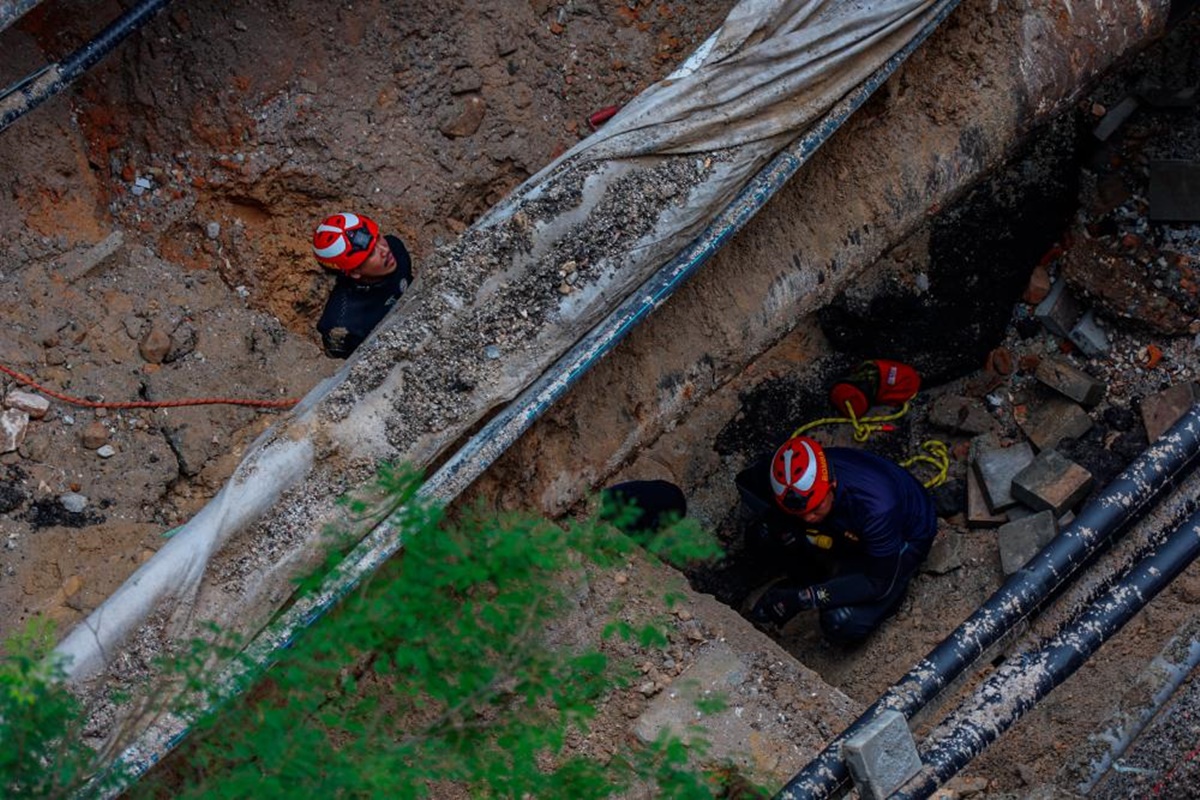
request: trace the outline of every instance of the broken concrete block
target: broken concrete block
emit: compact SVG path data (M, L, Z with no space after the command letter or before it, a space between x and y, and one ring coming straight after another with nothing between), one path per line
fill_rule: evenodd
M993 513L999 513L1017 504L1011 492L1012 478L1029 464L1034 458L1033 450L1028 443L1023 442L1009 447L983 449L977 453L972 465L981 484L989 507Z
M949 529L942 529L937 534L927 556L921 567L922 571L930 574L941 575L951 572L961 567L963 563L962 550L962 536L958 533Z
M5 407L25 411L31 419L43 419L47 412L49 407L49 399L32 393L19 390L12 390L6 397L4 403Z
M865 725L862 729L846 739L841 746L841 752L861 797L882 800L890 796L908 780L920 771L922 764L904 714L889 708Z
M1110 343L1106 332L1099 326L1093 310L1089 309L1080 318L1075 325L1069 332L1067 338L1082 352L1087 356L1094 358L1106 355L1110 349Z
M123 233L119 231L113 231L104 240L85 250L77 251L65 255L58 264L57 271L67 283L72 283L80 279L110 259L123 244Z
M1030 405L1023 420L1019 420L1019 425L1026 437L1040 450L1053 449L1065 438L1077 438L1087 432L1093 425L1092 419L1082 407L1068 399L1059 397L1052 397L1038 405Z
M29 414L23 410L14 408L9 408L0 413L0 453L14 452L20 447L24 440L29 420Z
M1051 388L1085 406L1093 406L1103 398L1106 389L1105 384L1084 371L1059 358L1045 358L1039 363L1035 372L1035 378Z
M1138 107L1139 103L1136 97L1130 96L1125 98L1105 114L1093 130L1093 136L1099 141L1105 141L1129 118Z
M966 523L968 527L975 528L995 527L1008 521L1008 516L1007 512L993 513L990 508L977 473L974 469L968 469L967 477Z
M1022 503L1037 511L1050 510L1056 519L1077 505L1087 494L1093 483L1092 474L1079 465L1069 460L1052 448L1039 453L1032 463L1013 478L1012 493Z
M978 399L947 395L938 398L934 401L929 412L929 420L932 424L948 431L973 435L983 434L996 428L996 421L987 411L983 404Z
M1158 222L1189 222L1200 221L1200 161L1171 159L1151 161L1148 194L1150 220Z
M1194 382L1177 383L1158 393L1144 398L1141 403L1140 409L1148 440L1152 443L1174 424L1194 404L1200 399L1200 395Z
M1065 281L1059 280L1052 284L1048 295L1035 307L1034 316L1050 333L1066 339L1083 313L1080 305L1066 287Z
M1019 570L1058 534L1053 513L1049 511L1042 511L1024 518L1007 523L999 528L997 534L1002 570L1006 576L1011 575Z

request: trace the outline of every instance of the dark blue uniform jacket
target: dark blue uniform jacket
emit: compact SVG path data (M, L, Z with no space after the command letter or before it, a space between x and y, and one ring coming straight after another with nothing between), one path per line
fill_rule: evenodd
M388 235L385 239L397 262L396 269L379 282L367 283L339 274L317 325L326 355L337 358L346 358L360 345L407 289L412 280L412 268L410 256L402 241L397 237Z
M929 493L908 470L887 459L859 449L830 447L825 449L836 483L832 511L817 527L817 532L833 538L833 552L846 557L846 569L834 578L813 587L819 606L840 606L873 601L887 594L896 580L915 567L927 554L937 531L936 509Z

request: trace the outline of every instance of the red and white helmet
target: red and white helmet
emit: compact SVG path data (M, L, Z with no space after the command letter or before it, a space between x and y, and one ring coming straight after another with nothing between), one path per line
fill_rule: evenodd
M371 253L379 237L379 226L368 217L344 212L329 217L316 227L313 236L313 251L318 261L325 266L349 273L359 267Z
M770 483L776 502L784 511L801 516L816 508L829 493L832 482L832 474L822 446L816 440L803 436L790 438L781 446L773 457L770 470Z

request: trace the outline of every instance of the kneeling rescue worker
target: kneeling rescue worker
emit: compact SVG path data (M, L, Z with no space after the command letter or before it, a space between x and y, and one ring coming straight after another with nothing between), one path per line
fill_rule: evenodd
M821 629L829 640L839 644L857 644L898 609L912 576L928 554L937 530L936 508L929 493L910 472L891 461L864 450L822 446L813 438L798 436L787 440L775 453L769 466L769 482L775 505L764 525L780 556L809 563L796 565L802 572L823 554L831 556L837 567L835 576L800 585L790 582L769 588L752 608L752 620L783 625L803 610L818 610Z
M366 216L344 212L327 217L313 232L313 251L320 264L337 272L336 281L317 325L327 356L345 359L361 344L408 288L414 277L411 259L403 242L396 236L381 236L378 224Z

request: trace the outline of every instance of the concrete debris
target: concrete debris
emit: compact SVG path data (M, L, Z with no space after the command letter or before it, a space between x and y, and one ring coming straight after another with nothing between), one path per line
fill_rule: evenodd
M843 743L842 754L861 796L873 800L884 800L920 771L922 764L906 719L900 712L890 709L879 715Z
M1140 410L1147 437L1150 442L1155 441L1168 429L1195 403L1200 399L1200 392L1193 381L1173 385L1162 391L1144 398L1141 403Z
M1120 101L1117 105L1107 112L1093 130L1093 136L1101 142L1105 141L1137 110L1139 103L1137 97L1129 96Z
M967 485L966 520L968 527L974 528L995 527L1009 521L1008 513L1002 512L996 513L991 510L978 475L975 469L967 469L966 474Z
M28 424L30 418L28 413L20 409L9 408L0 413L0 453L15 452L24 441Z
M1034 316L1051 333L1062 338L1067 338L1082 314L1081 306L1066 286L1065 281L1060 280L1053 283L1048 294L1035 309Z
M1035 455L1032 448L1026 441L1007 447L998 447L983 449L975 455L972 465L984 491L988 506L993 513L1002 512L1016 505L1018 501L1011 495L1012 478L1033 461Z
M1013 478L1012 493L1021 502L1035 510L1050 510L1057 519L1079 504L1091 489L1093 482L1092 475L1085 469L1051 449L1040 452L1030 464Z
M87 507L88 499L86 496L73 492L63 494L58 498L61 506L67 511L73 513L80 513Z
M1006 576L1011 575L1019 570L1057 535L1057 530L1054 516L1051 511L1042 511L1035 514L1007 523L999 528L997 534L1002 570Z
M1105 383L1094 378L1085 371L1074 366L1061 358L1048 358L1039 362L1034 374L1040 382L1086 407L1094 406L1105 396Z
M1111 346L1107 334L1097 321L1094 311L1089 309L1082 316L1068 334L1068 339L1085 355L1092 358L1104 357L1109 351Z
M1093 427L1093 421L1086 411L1078 404L1066 398L1056 396L1039 403L1029 405L1023 417L1018 417L1018 424L1022 431L1032 444L1040 450L1051 449L1057 446L1063 439L1080 437Z
M976 399L950 395L946 395L936 399L930 408L929 417L931 424L949 431L971 435L984 434L996 428L996 421L988 412L983 403Z
M19 390L14 390L9 392L5 399L4 404L7 408L22 410L28 414L30 418L35 420L44 418L49 408L49 399L42 396Z
M927 557L921 568L923 572L935 575L943 575L958 569L963 565L962 544L962 536L956 532L943 529L937 535Z
M118 230L111 233L96 245L81 251L75 251L64 256L58 264L56 270L59 275L68 283L74 283L109 261L124 243L124 237L122 232Z

